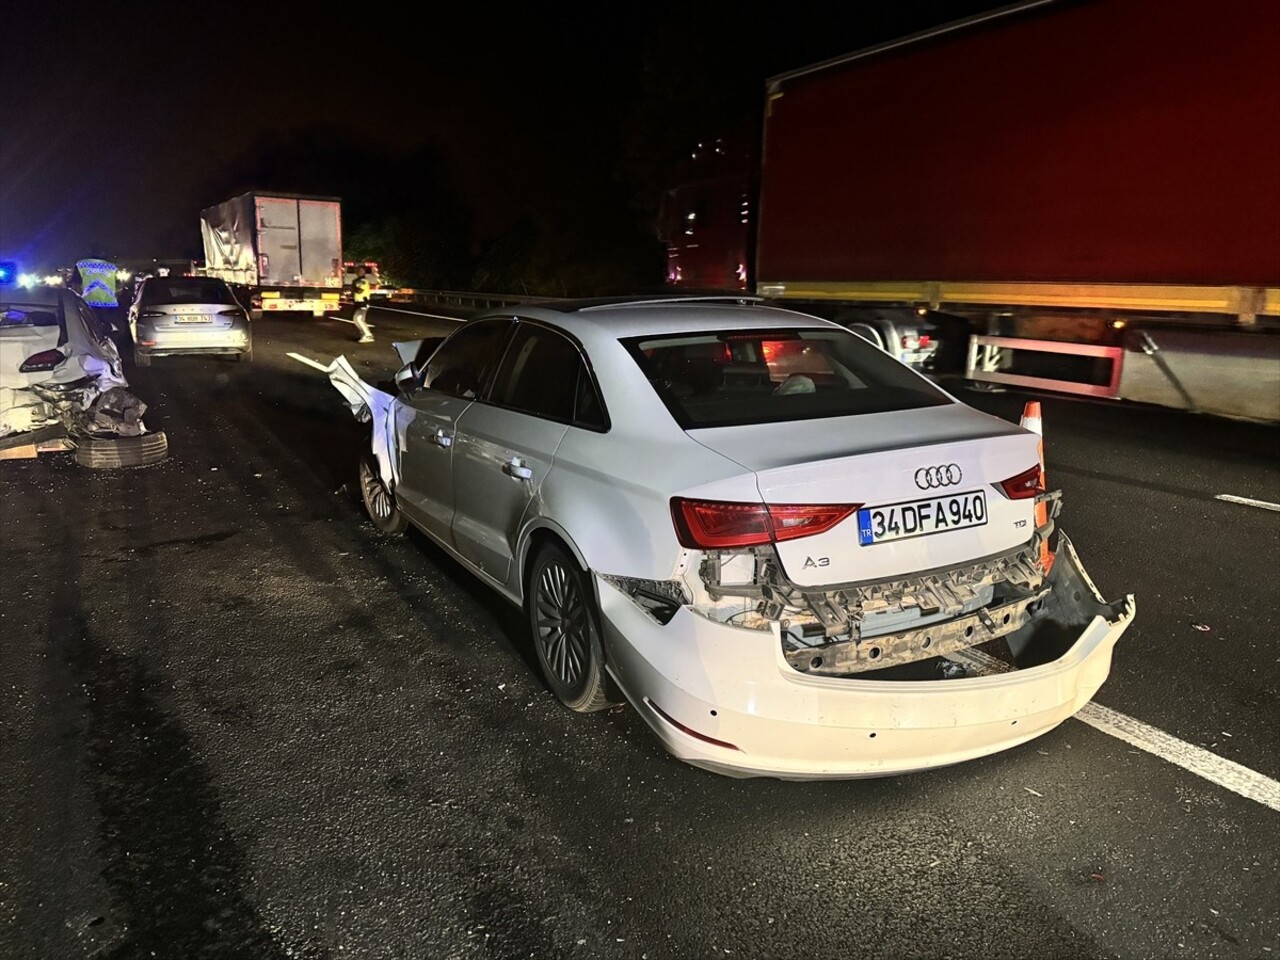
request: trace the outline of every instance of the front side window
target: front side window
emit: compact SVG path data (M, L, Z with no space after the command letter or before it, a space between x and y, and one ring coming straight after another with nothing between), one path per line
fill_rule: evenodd
M474 399L479 396L499 357L508 335L512 321L508 317L467 323L446 340L435 353L426 367L423 382L424 388L438 391L464 399Z
M562 334L541 325L525 322L520 325L506 353L489 398L492 403L544 418L570 423L582 421L582 425L600 429L603 425L602 413L582 357L576 345Z
M752 331L731 331L632 338L622 341L679 424L686 429L845 416L944 405L952 402L945 394L860 337L843 330L813 329L767 329Z

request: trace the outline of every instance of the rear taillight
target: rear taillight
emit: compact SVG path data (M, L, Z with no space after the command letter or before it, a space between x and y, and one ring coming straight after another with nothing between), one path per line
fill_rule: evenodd
M693 549L735 549L794 539L818 534L827 531L857 511L862 504L824 505L772 505L732 502L693 500L678 497L671 500L671 509L678 540L683 546Z
M922 334L919 338L919 347L922 349L928 348L932 343L932 338L930 335Z
M845 504L841 505L768 505L768 509L775 541L784 541L817 534L827 531L857 511L862 504Z
M999 486L1009 499L1018 500L1032 498L1042 489L1040 467L1036 465L1019 474L1000 482Z
M51 349L34 354L26 359L19 367L19 371L24 373L41 372L53 370L68 359L63 353L55 349Z

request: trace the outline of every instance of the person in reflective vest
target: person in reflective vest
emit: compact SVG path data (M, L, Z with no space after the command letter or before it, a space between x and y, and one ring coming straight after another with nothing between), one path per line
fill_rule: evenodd
M359 343L370 343L375 341L370 327L367 322L367 313L368 305L371 295L371 284L367 277L365 267L359 266L352 284L352 298L354 306L352 319L360 333Z
M95 308L114 309L118 307L116 294L117 268L115 264L101 259L86 259L77 262L76 266L80 276L80 284L81 296L87 304Z

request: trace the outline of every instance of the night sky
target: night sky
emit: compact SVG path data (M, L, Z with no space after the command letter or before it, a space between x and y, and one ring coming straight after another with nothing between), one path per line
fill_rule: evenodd
M432 219L445 202L459 249L475 251L527 216L549 223L566 236L600 239L644 234L652 213L654 164L702 130L712 133L758 116L765 77L1002 4L984 0L847 0L843 3L727 4L470 5L445 12L434 3L408 14L405 5L352 4L343 16L328 16L329 4L8 4L0 96L0 254L34 270L66 263L92 250L114 257L199 256L198 211L241 190L257 187L341 195L349 232L381 217Z

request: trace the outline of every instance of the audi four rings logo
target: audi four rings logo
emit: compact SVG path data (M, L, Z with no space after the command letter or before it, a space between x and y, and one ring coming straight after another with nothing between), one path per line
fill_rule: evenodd
M922 490L939 488L960 483L962 478L961 468L955 464L944 465L919 468L914 475L915 484Z

